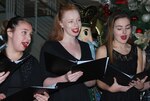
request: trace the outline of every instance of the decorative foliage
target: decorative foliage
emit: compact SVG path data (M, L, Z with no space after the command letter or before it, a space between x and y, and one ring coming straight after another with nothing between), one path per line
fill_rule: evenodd
M144 50L146 49L149 44L150 38L150 30L148 30L143 33L145 34L139 33L133 33L133 34L136 38L137 39L133 42L136 44L141 48Z
M91 23L91 28L92 34L97 33L97 37L96 37L100 44L100 45L104 43L102 42L105 42L104 36L105 38L105 29L104 27L107 20L110 15L114 12L124 11L125 12L130 16L131 20L131 22L134 28L135 28L133 32L131 32L135 34L133 34L135 43L139 45L143 45L141 44L145 41L145 37L147 41L146 42L148 45L147 39L150 37L146 36L149 34L150 26L150 0L96 0L99 2L99 6L97 7L92 6L88 7L81 7L80 5L80 8L82 8L81 12L81 16L84 21L89 21L90 25ZM147 45L143 44L145 45L140 48L145 49ZM138 34L137 34L135 33L141 33L140 37Z

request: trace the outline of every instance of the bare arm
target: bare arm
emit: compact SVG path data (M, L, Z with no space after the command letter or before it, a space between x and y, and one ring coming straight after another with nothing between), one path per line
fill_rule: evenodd
M107 55L106 51L106 47L104 46L102 46L98 48L96 54L96 59L98 59L103 58L107 56L106 53ZM97 80L97 83L98 87L99 87L104 90L108 90L109 88L109 86L105 83L100 80Z
M78 80L83 74L84 73L80 71L73 73L72 74L70 70L69 72L61 76L55 77L49 77L44 80L43 84L44 86L48 86L56 84L60 82L74 82Z
M138 53L138 57L137 64L138 62L137 67L137 73L139 73L143 71L144 69L145 63L145 59L142 58L146 58L145 57L142 50L139 48L137 48Z
M143 51L139 48L137 48L138 54L137 67L137 73L139 73L143 71L144 71L146 60L146 55L144 51ZM137 80L133 80L129 85L131 85L140 90L142 90L146 88L147 88L148 83L145 84L145 82L147 78L147 76L144 77L146 78L141 79L137 78ZM145 86L147 87L144 87Z
M90 80L92 81L88 81L84 83L87 87L91 87L95 85L96 84L96 80Z
M143 91L150 88L150 81L148 81L144 83L144 86L142 90L140 91ZM143 51L143 69L145 69L145 68L146 64L145 66L146 62L146 53L147 52Z

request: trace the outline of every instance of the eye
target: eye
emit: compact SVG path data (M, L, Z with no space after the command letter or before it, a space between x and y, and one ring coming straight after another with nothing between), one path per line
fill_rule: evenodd
M122 30L122 28L117 28L117 30Z
M87 37L88 33L88 29L84 29L84 33Z
M26 35L28 33L26 31L22 31L23 35Z
M126 27L126 29L131 29L131 27Z
M73 23L73 21L69 21L69 23Z
M88 33L87 30L86 32L85 30L84 33L87 37Z

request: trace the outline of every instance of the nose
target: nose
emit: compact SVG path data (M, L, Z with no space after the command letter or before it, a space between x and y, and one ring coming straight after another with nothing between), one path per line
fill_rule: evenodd
M79 22L77 21L75 21L74 24L75 27L78 27L79 26Z
M29 33L27 36L27 39L30 43L31 39L31 35Z
M127 30L125 29L127 28L123 29L123 34L126 34Z

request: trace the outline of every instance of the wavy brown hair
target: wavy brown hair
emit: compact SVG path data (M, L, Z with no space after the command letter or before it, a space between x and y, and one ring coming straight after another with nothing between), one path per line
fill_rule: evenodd
M107 50L108 53L107 53L110 59L110 62L113 62L113 47L114 33L113 35L114 25L116 20L121 18L125 18L129 19L130 22L130 18L126 13L122 12L116 12L118 13L114 13L108 18L107 25L107 31L106 44L107 48L108 52Z

